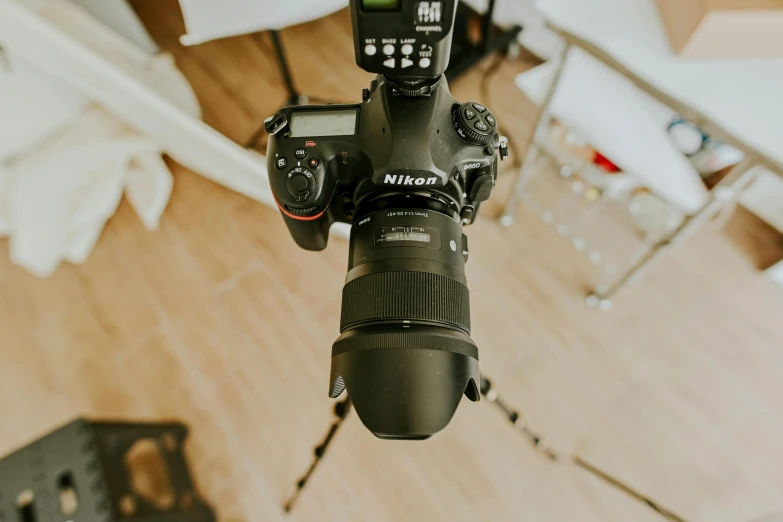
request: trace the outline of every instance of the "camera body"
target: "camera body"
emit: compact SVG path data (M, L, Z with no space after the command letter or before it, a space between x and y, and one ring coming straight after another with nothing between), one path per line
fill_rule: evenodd
M268 149L269 177L273 193L294 240L305 250L322 250L326 246L330 227L335 222L352 223L365 202L375 196L396 193L427 193L443 202L466 224L472 222L479 204L488 198L497 176L497 153L500 143L494 116L480 104L459 104L449 93L445 78L441 77L425 86L430 92L425 96L408 97L399 93L402 88L388 78L380 77L373 81L366 102L355 105L339 105L316 107L291 107L280 110L267 124L270 134ZM475 129L477 123L484 130Z
M448 65L457 0L351 0L357 65L378 75L358 104L286 107L264 122L269 136L267 156L271 189L293 239L304 249L316 251L326 248L330 227L336 222L352 224L349 263L343 295L340 336L333 346L329 393L334 399L347 389L359 417L377 437L389 439L426 439L447 426L463 396L479 401L478 349L470 337L469 294L464 269L469 250L462 226L472 223L481 202L488 199L497 179L498 160L507 157L507 140L498 134L498 122L490 110L478 103L459 103L450 93L443 73Z

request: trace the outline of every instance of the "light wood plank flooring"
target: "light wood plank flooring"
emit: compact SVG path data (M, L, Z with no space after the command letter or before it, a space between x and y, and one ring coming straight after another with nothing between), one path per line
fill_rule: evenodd
M336 239L319 255L297 249L277 212L215 185L171 163L177 186L159 232L147 232L125 202L110 222L93 256L82 266L64 266L50 279L38 280L8 262L8 245L0 242L0 454L4 454L80 414L104 418L185 420L193 430L188 451L200 489L224 521L452 521L655 522L660 515L573 465L567 457L554 464L543 458L486 402L462 404L447 431L425 443L383 442L372 437L355 417L350 417L293 513L285 517L280 508L332 418L327 386L330 346L338 333L340 294L346 266L347 243ZM667 258L606 315L585 309L582 301L592 273L588 263L533 212L523 208L517 226L505 230L486 217L468 231L472 247L469 268L475 338L480 347L483 368L506 399L516 405L562 456L580 455L691 522L748 522L765 513L783 510L783 291L767 282L718 230L706 230ZM244 36L185 50L175 40L183 30L172 0L134 0L134 5L164 48L171 50L199 93L207 122L241 143L285 98L268 45ZM283 32L302 91L329 99L354 101L369 78L353 66L349 18L345 12ZM516 141L524 137L534 110L510 81L529 64L521 60L505 62L491 84L492 105ZM452 86L458 98L477 100L486 65ZM501 205L510 174L505 172L494 206Z

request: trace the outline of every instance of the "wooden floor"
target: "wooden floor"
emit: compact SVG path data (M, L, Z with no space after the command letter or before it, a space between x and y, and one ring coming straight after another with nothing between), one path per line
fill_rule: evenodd
M555 464L543 458L486 402L462 404L447 431L424 443L386 442L373 438L355 417L350 417L295 511L286 518L296 521L455 521L652 522L663 519L647 506L619 492L571 463L570 456L579 455L691 522L748 522L766 513L783 511L783 292L765 280L719 231L707 230L668 257L607 314L587 310L582 301L592 273L590 265L532 211L523 208L516 227L507 230L485 218L468 230L472 248L468 274L472 297L474 337L480 347L483 370L564 458ZM332 401L326 397L330 347L338 333L340 294L346 267L347 243L336 239L319 255L297 249L277 213L173 165L177 186L159 232L146 232L128 204L123 203L85 266L64 266L49 280L38 280L8 262L8 245L0 242L0 454L6 453L78 415L127 419L181 419L193 429L187 450L201 491L225 522L284 520L281 506L331 419ZM267 46L243 36L184 51L175 41L182 30L171 0L134 0L134 4L162 46L172 51L200 94L207 121L241 143L285 98ZM283 32L302 91L337 100L356 100L368 77L353 67L349 20L345 12ZM516 140L523 138L533 110L510 81L527 63L510 60L492 80L491 101L478 97L483 68L452 86L458 98L490 102ZM495 202L498 206L509 178L505 173Z

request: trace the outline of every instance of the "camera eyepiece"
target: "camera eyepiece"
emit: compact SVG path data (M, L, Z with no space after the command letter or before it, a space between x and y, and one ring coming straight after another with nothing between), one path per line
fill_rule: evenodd
M428 438L445 428L455 413L463 394L473 401L479 400L478 348L470 337L470 305L464 272L465 254L461 223L447 206L423 196L405 196L405 207L393 205L403 197L377 199L371 210L357 217L351 233L350 266L343 294L341 335L333 345L330 395L335 399L346 387L362 423L379 438L420 440Z

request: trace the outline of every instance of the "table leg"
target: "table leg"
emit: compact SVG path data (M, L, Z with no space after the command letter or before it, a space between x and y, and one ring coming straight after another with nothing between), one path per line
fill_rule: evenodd
M534 172L539 149L535 144L536 137L549 121L549 109L555 94L564 69L566 58L571 47L570 43L565 43L558 57L554 59L558 61L557 69L544 100L538 112L530 135L526 157L522 168L518 174L501 218L501 224L507 227L513 224L517 210L528 181Z
M539 157L539 147L534 143L530 143L522 167L519 172L516 179L500 222L502 226L508 227L513 224L517 210L523 198L525 190L528 184L535 172Z
M604 311L612 309L612 300L616 294L642 275L667 249L676 243L692 235L696 232L715 215L728 205L733 204L740 196L743 190L755 179L756 165L754 158L747 158L739 164L720 182L710 191L707 203L696 213L683 219L682 223L674 230L645 250L638 256L626 271L606 287L598 289L587 298L587 303L591 308L596 307Z

